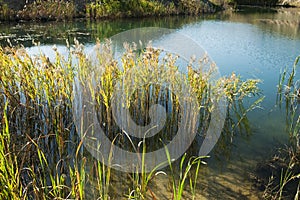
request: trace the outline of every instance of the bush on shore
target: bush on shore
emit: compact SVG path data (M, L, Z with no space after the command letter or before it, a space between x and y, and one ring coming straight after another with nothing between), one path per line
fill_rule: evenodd
M24 21L33 20L45 21L58 20L70 20L76 16L76 11L75 13L76 8L75 3L61 0L53 0L55 1L48 0L44 1L40 0L34 1L33 3L25 4L22 9L13 9L14 4L10 5L0 0L0 21L5 21L26 20Z
M9 21L7 20L13 20L14 18L14 12L15 14L14 10L10 9L7 4L3 4L1 0L0 1L0 18L1 22L3 20Z
M21 10L17 12L17 18L25 20L32 20L30 19L39 20L67 20L71 19L76 16L75 15L75 4L72 2L70 2L58 0L59 1L38 1L31 4L27 5Z

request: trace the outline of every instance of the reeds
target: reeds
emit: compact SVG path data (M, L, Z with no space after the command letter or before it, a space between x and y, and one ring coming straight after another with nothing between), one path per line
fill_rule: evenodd
M195 199L196 186L197 182L198 174L200 167L200 163L205 164L207 163L201 161L201 159L206 158L209 156L201 157L190 157L188 161L189 162L186 162L186 158L187 154L185 153L182 157L180 161L179 168L179 178L176 177L177 175L172 164L172 160L170 156L170 154L167 148L166 149L166 153L168 160L170 168L172 180L172 192L173 190L172 199L174 200L178 200L182 199L183 191L184 191L186 182L189 177L189 184L192 195L192 199ZM193 168L196 164L195 175L194 173L194 178L191 177L191 174L192 166Z
M280 75L279 79L277 99L277 103L281 109L283 103L286 113L286 120L287 130L293 142L295 142L296 149L300 149L300 137L299 133L300 123L300 118L296 116L299 114L298 110L298 106L300 95L300 89L299 80L294 80L297 78L296 75L297 68L300 57L299 55L295 60L291 70L289 73L287 66Z
M155 196L155 192L148 187L150 181L155 181L154 177L160 174L156 169L147 174L144 165L145 161L144 152L155 148L164 147L157 145L167 143L177 131L177 126L172 125L180 120L180 106L177 98L171 90L157 85L146 85L137 89L135 93L128 95L128 106L133 119L142 125L146 125L150 122L149 115L149 107L153 104L161 103L168 111L167 122L168 126L155 138L156 144L148 140L141 142L133 137L131 142L127 142L128 136L120 134L120 130L113 119L111 103L116 84L128 71L136 66L144 66L143 70L137 72L135 78L144 78L151 69L159 76L163 67L169 73L164 76L172 80L172 73L177 73L176 58L168 55L162 65L159 61L161 52L149 47L135 55L132 47L122 56L123 71L117 66L118 61L113 58L109 43L102 44L98 43L97 62L101 64L102 69L93 75L101 77L95 89L88 80L94 68L79 42L75 41L75 45L69 47L69 55L61 55L54 46L56 56L53 62L44 54L29 56L25 49L9 47L0 49L0 128L1 132L0 137L0 181L1 198L26 199L64 199L68 198L83 199L87 198L89 194L89 187L96 182L94 195L100 199L109 199L113 170L96 160L84 149L83 140L78 135L73 120L73 93L75 82L89 86L97 103L96 108L99 120L104 123L103 128L108 137L117 144L132 151L138 151L142 160L140 168L145 170L141 173L131 172L133 186L129 198L144 199L146 195ZM181 199L184 188L188 175L195 165L196 173L194 179L190 179L190 185L193 197L195 197L197 176L200 168L200 158L190 159L183 155L180 167L182 173L179 179L173 177L173 185L174 199ZM206 114L202 119L208 119L212 108L210 102L209 91L214 89L207 83L209 77L196 71L190 70L186 80L189 80L201 106L205 106ZM249 94L257 92L257 81L245 82L240 80L238 89L240 100ZM230 90L232 80L224 78L227 85L223 85L222 90L228 93L229 100L236 90ZM136 101L134 97L140 97ZM174 84L178 82L174 79Z
M283 154L279 151L274 158L278 163L273 170L279 170L280 172L271 176L267 186L264 192L264 199L280 199L291 198L298 199L300 191L299 189L300 185L300 139L299 141L300 135L299 130L300 126L299 111L298 107L300 94L299 91L299 80L297 80L296 72L300 56L298 56L295 60L291 70L287 67L280 73L278 87L277 100L277 104L280 108L285 109L286 123L286 131L289 135L290 140L283 150Z
M0 135L0 169L1 173L0 180L1 185L0 186L1 192L0 197L3 199L7 198L14 199L18 199L22 197L23 189L22 185L19 178L20 174L19 168L20 166L18 163L17 156L13 153L10 152L11 146L11 141L7 114L6 112L8 103L5 103L2 122L3 120L2 132Z

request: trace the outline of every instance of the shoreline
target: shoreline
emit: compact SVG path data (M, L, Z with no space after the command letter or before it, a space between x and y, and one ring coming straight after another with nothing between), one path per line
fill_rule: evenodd
M201 0L193 3L189 3L189 0L180 0L180 3L174 3L177 1L169 1L163 2L154 0L150 1L144 0L136 0L125 2L116 0L112 0L107 3L102 3L99 1L87 3L81 8L75 2L59 1L51 2L53 1L41 1L37 3L25 4L23 8L14 10L13 5L6 4L0 0L0 22L4 22L37 21L41 22L52 21L71 21L79 19L94 20L108 19L131 18L157 17L164 16L191 15L199 15L207 13L215 13L223 8L210 2Z
M136 0L137 4L128 4L126 8L118 1L114 1L105 4L97 3L88 3L84 5L84 7L79 10L78 6L73 2L58 1L54 2L46 1L38 3L33 3L26 5L22 9L16 10L9 8L12 6L4 3L0 3L0 23L7 22L28 22L32 21L39 22L62 21L92 20L90 21L104 20L134 18L162 17L169 16L200 16L204 14L213 14L221 11L228 10L238 11L242 8L274 9L289 8L299 8L299 5L289 4L279 5L245 4L230 3L226 2L221 3L217 3L213 1L199 1L192 3L188 3L190 0L182 0L176 5L173 0L165 2ZM115 6L113 2L119 2ZM148 2L142 5L143 2Z

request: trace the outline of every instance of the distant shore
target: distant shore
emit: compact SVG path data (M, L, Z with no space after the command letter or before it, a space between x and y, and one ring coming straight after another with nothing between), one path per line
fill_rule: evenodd
M248 0L197 0L193 1L187 0L130 0L126 1L116 0L108 0L104 1L96 0L84 0L86 1L72 0L67 1L65 0L20 0L0 0L0 21L70 21L77 18L85 18L90 20L94 20L112 18L137 17L157 16L180 15L199 15L207 13L214 13L226 9L235 9L239 6L253 6L270 7L283 6L287 7L300 5L300 0Z
M179 15L183 14L188 15L199 15L205 13L213 13L223 8L207 0L198 0L194 1L186 0L166 0L162 1L158 0L130 0L126 1L116 0L105 0L107 1L93 0L80 1L74 0L69 1L61 0L42 0L34 1L30 0L26 3L22 1L10 0L0 0L0 21L55 21L72 20L78 18L85 18L95 20L99 19L133 17L162 16L175 15Z

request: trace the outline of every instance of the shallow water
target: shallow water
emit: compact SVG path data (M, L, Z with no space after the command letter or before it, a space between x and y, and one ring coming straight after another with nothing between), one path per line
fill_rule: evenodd
M260 191L253 187L250 178L256 163L271 155L275 148L281 145L289 139L285 130L285 114L276 105L276 93L280 69L288 66L292 67L294 60L300 53L300 10L294 9L284 9L275 11L269 10L252 10L242 9L236 13L227 12L199 17L174 17L143 19L125 19L112 21L90 22L81 21L75 22L52 22L40 24L36 23L0 24L0 43L7 44L8 37L12 44L20 44L28 47L31 54L37 53L39 49L50 57L55 54L50 50L55 43L61 51L65 51L65 41L69 40L71 44L75 37L90 49L97 38L110 37L125 30L141 27L156 27L173 28L179 33L185 34L200 44L217 64L222 75L229 75L233 72L240 75L244 78L257 78L262 80L260 87L264 96L266 97L260 108L250 112L249 117L252 127L252 131L250 135L241 134L235 137L233 142L234 146L230 148L229 152L219 155L212 154L211 158L207 159L208 165L202 168L197 189L198 198L217 199L259 199ZM160 176L152 187L156 189L158 197L164 198L169 195L168 179ZM32 40L40 41L40 48L32 47Z

